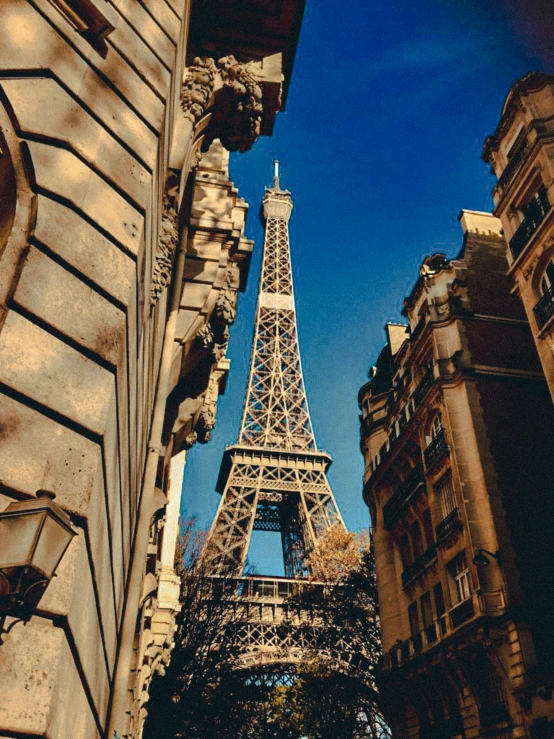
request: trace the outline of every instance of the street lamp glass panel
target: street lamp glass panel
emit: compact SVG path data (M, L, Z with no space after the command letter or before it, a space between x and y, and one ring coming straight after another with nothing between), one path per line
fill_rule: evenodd
M46 515L44 510L22 515L8 515L0 517L0 568L5 569L20 566L26 566L30 563L37 534Z
M51 579L56 568L67 548L73 536L73 532L68 528L63 525L49 513L46 518L32 558L31 566L36 570L41 572L47 579Z

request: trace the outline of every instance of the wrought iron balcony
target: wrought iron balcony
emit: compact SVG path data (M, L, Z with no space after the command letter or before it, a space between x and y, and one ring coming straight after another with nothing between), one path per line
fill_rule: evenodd
M433 367L431 365L428 369L416 388L413 394L413 399L417 407L419 405L431 387L434 381Z
M537 229L551 208L548 198L545 186L541 185L536 194L524 209L524 219L509 242L509 246L514 260L518 258Z
M542 329L543 327L554 314L554 285L545 292L534 308L534 313L539 329Z
M463 524L460 515L459 509L456 506L436 527L436 536L439 543L455 532L459 531L463 528Z
M440 458L445 454L449 453L449 449L445 437L444 431L441 429L434 437L425 450L424 455L426 467L428 469Z
M428 568L429 566L437 558L436 544L433 544L408 567L402 572L402 585L404 587L420 574Z
M410 638L402 642L398 641L384 657L384 669L394 669L398 668L415 657L418 653L432 648L438 643L451 636L455 629L477 614L494 615L494 610L484 606L483 595L487 602L492 601L500 605L494 607L497 614L499 606L505 607L505 599L502 591L492 591L482 594L474 593L466 600L458 604L448 611L440 615L437 619L423 627L417 634L413 634Z
M391 528L401 511L416 494L421 486L425 483L421 464L417 464L411 471L406 478L397 488L394 494L383 507L383 517L385 529Z
M412 333L411 334L410 338L412 342L415 342L419 336L422 332L426 324L426 314L423 314L420 318Z
M451 628L456 628L474 616L475 612L475 609L472 596L459 604L450 611Z
M528 141L523 131L520 141L515 143L512 155L510 158L508 163L497 182L497 187L503 189L510 182L522 163L526 155L529 148Z

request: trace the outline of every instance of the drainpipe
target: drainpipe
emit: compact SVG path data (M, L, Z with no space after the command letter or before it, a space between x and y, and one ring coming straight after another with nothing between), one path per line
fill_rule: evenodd
M169 385L170 372L173 354L177 320L179 309L187 246L188 228L184 226L181 230L175 262L174 277L171 287L170 310L165 330L150 436L148 444L139 513L125 602L112 690L112 702L106 735L107 739L123 739L122 731L125 720L125 711L127 704L136 625L137 613L145 570L157 472Z

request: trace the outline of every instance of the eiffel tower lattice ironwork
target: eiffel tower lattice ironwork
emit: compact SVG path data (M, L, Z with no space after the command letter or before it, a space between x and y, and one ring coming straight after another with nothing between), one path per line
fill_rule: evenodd
M248 385L238 443L227 448L224 454L217 486L222 498L206 544L205 555L212 575L225 573L239 578L242 574L253 529L281 532L285 573L288 578L302 579L308 576L307 555L318 547L318 540L329 527L335 524L344 525L326 476L331 460L330 454L317 449L305 391L298 341L290 255L288 223L292 210L291 194L280 187L277 161L273 186L266 189L261 211L262 220L265 224L264 250Z

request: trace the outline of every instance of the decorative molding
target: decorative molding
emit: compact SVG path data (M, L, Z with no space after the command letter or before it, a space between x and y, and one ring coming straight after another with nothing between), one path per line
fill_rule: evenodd
M232 265L227 268L224 276L223 285L219 292L215 305L212 318L216 325L223 326L228 326L235 322L236 315L237 288L234 287L236 272L236 268Z
M169 176L163 199L163 207L155 261L153 269L150 299L151 309L155 306L163 290L169 285L174 255L178 238L178 184L173 176Z

